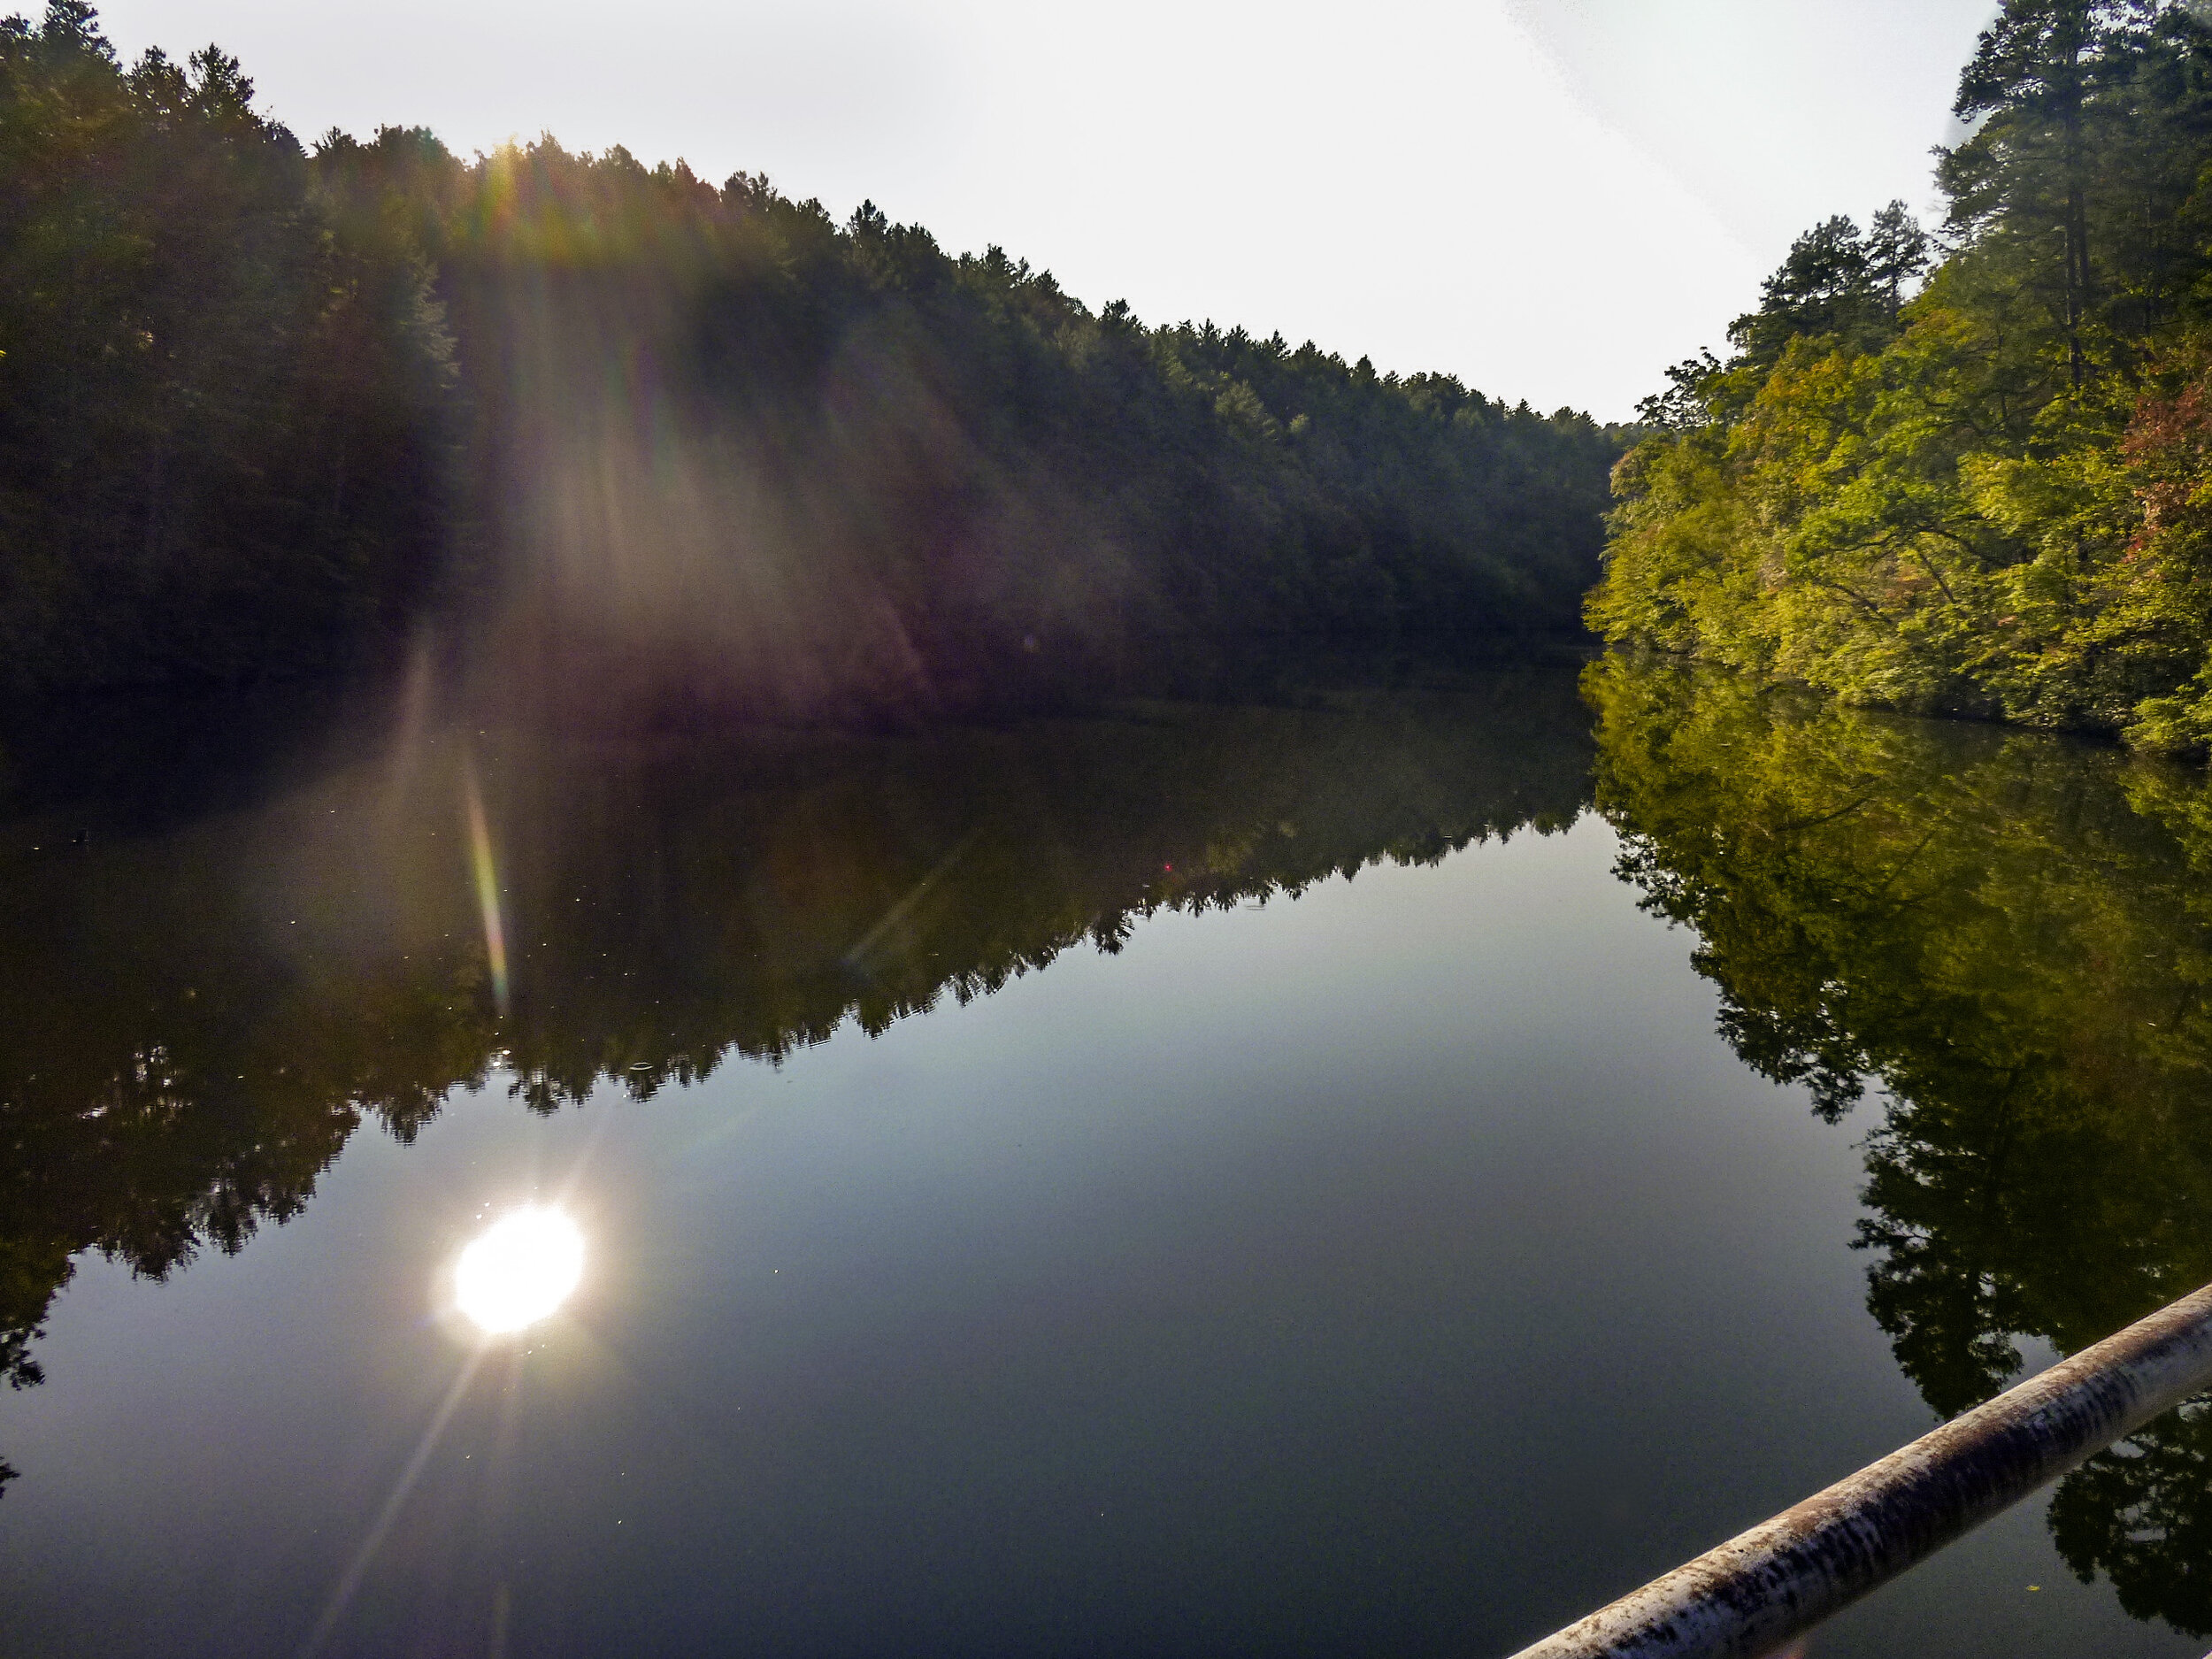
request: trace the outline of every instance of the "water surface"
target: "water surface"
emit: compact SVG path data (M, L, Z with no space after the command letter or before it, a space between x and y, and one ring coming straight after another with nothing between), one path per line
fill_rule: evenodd
M548 735L442 710L421 686L249 744L140 729L17 743L13 813L0 829L0 1352L27 1388L0 1397L0 1594L6 1653L1504 1653L1886 1451L2035 1366L2211 1278L2200 864L2212 822L2199 780L2052 740L1852 715L1663 672L1569 665L1235 704L1169 703L909 735ZM2200 1655L2212 1617L2212 1425L2178 1414L1817 1634L1811 1653ZM487 1343L449 1308L454 1259L492 1218L526 1202L560 1204L587 1240L576 1294L519 1338Z

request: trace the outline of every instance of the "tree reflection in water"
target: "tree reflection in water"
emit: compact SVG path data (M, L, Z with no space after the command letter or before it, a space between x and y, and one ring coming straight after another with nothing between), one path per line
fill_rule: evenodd
M1262 899L1379 859L1417 864L1520 827L1564 828L1587 803L1590 747L1570 666L1503 671L1457 690L1304 694L1262 705L1164 704L904 736L680 733L549 740L513 726L426 717L420 696L271 721L265 703L197 722L117 714L90 735L50 722L12 743L12 810L0 822L0 1367L18 1387L40 1380L33 1340L78 1255L96 1249L157 1278L295 1214L365 1118L409 1141L456 1089L482 1087L498 1072L531 1109L548 1113L611 1083L638 1100L706 1076L732 1054L772 1063L855 1018L872 1033L949 996L965 1002L1087 941L1115 951L1144 914ZM512 992L507 1018L495 1012L467 799L475 780Z
M121 720L94 736L55 725L10 741L0 839L0 1365L18 1386L38 1379L34 1335L80 1254L96 1249L156 1276L295 1214L365 1118L409 1140L455 1091L499 1079L540 1112L615 1086L640 1101L739 1056L773 1063L853 1019L872 1031L948 997L971 999L1087 941L1112 951L1146 913L1260 899L1378 859L1429 862L1476 839L1571 822L1590 790L1587 719L1568 676L1535 668L1456 690L1310 695L1253 707L1181 703L902 736L678 733L552 741L511 725L311 708L250 733L236 710L196 725ZM1804 1085L1832 1119L1872 1094L1864 1223L1871 1311L1932 1408L1953 1414L2005 1386L2030 1336L2071 1353L2212 1277L2212 794L2201 776L2050 738L1859 713L1727 680L1608 659L1584 677L1598 726L1597 804L1624 837L1622 869L1650 908L1697 931L1696 964L1721 988L1724 1034L1764 1075ZM2078 1571L2108 1573L2131 1613L2212 1632L2212 1411L2202 1403L2167 1417L2064 1481L2049 1513L2059 1549ZM496 1015L464 799L468 772L478 778L512 981L511 1014Z
M2212 1278L2212 793L2202 775L2131 760L2116 750L2024 733L1878 716L1682 668L1606 659L1586 672L1584 690L1599 719L1598 808L1625 838L1620 869L1649 909L1696 930L1695 965L1721 989L1723 1033L1748 1064L1777 1081L1802 1082L1832 1121L1870 1094L1880 1114L1867 1133L1869 1307L1931 1408L1951 1416L2000 1392L2019 1371L2023 1336L2074 1353ZM2064 1480L2048 1515L2057 1548L2085 1580L2103 1571L2131 1614L2212 1635L2212 1399L2165 1416Z

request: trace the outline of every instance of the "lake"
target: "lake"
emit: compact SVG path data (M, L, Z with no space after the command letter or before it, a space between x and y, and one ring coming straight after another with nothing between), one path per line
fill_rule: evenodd
M1 1651L22 1655L1507 1654L2212 1277L2212 795L2200 775L2054 737L1869 715L1671 668L1568 661L905 732L546 732L451 703L427 680L176 715L119 704L12 736L0 842L0 1363ZM1814 1635L1812 1655L2195 1655L2212 1635L2212 1409L2171 1415ZM455 1308L457 1262L486 1228L521 1205L557 1207L583 1241L574 1293L519 1333L488 1339Z

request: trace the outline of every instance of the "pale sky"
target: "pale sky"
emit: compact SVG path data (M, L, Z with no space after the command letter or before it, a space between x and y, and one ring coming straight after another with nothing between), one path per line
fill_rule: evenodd
M958 252L995 242L1045 268L1093 307L1122 296L1148 321L1210 318L1372 359L1383 369L1450 371L1489 395L1622 419L1672 362L1722 338L1799 229L1837 211L1863 218L1893 196L1929 206L1932 146L1947 140L1953 86L1993 0L1374 0L1356 5L1133 0L1113 8L1009 0L834 0L808 5L738 0L113 0L103 24L127 57L157 42L178 56L212 39L242 58L265 110L307 140L334 124L365 136L380 123L426 124L462 153L548 130L573 150L623 143L647 163L680 156L714 181L740 168L765 173L789 196L817 196L841 219L864 196Z

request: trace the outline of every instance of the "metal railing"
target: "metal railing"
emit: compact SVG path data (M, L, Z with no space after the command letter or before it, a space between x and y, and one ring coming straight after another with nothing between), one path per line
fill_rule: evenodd
M2212 1385L2212 1286L2208 1286L2049 1370L1521 1653L1513 1659L1766 1659L1791 1640L2153 1418Z

